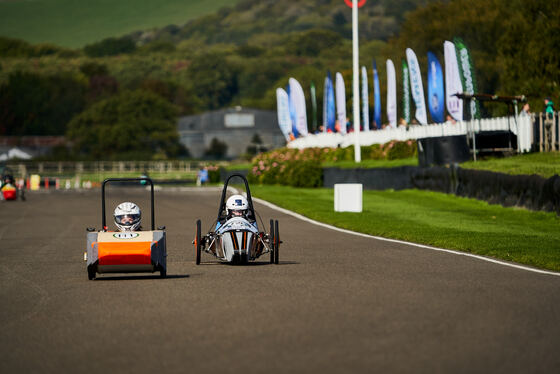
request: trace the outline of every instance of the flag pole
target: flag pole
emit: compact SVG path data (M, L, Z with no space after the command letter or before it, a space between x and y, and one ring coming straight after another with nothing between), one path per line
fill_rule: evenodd
M353 106L354 150L355 162L361 162L361 152L359 143L360 123L359 98L359 66L358 31L358 0L352 0L352 24L353 46Z

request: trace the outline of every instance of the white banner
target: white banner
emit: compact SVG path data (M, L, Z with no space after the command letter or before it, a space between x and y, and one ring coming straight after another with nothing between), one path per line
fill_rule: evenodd
M463 92L460 76L455 47L453 43L449 41L444 41L444 48L445 72L446 105L447 109L449 113L456 121L463 121L463 101L455 96L454 94Z
M363 131L369 131L369 106L368 87L367 70L363 65L361 69L362 87L361 93L362 107L362 114Z
M279 126L281 130L287 141L290 141L290 134L292 127L289 110L288 94L286 92L283 88L277 88L276 92L277 100L277 113Z
M338 71L336 74L336 82L335 86L336 98L336 102L337 120L339 125L337 129L341 134L346 134L346 120L347 116L346 111L346 102L345 87L343 77Z
M410 81L412 94L414 102L415 102L416 110L415 116L419 123L423 125L427 125L427 116L423 86L421 74L419 64L416 56L413 50L407 47L406 53L410 75Z
M387 80L387 115L389 123L392 128L397 128L397 99L396 78L396 74L394 65L391 59L386 60Z
M304 136L308 135L307 121L306 110L306 106L304 92L299 82L293 78L289 78L290 94L290 99L292 102L293 107L295 111L296 128L300 135L300 136Z

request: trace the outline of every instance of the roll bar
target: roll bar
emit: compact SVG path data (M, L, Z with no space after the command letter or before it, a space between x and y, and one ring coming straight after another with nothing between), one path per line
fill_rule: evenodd
M225 209L227 188L229 183L232 178L236 177L242 179L245 185L246 193L249 206L249 214L248 218L256 220L249 186L246 177L241 174L236 173L229 176L225 181L221 197L221 200L218 213L217 221L221 221L220 220L222 213Z
M153 231L155 230L154 199L154 185L152 180L148 177L141 177L139 178L108 178L103 181L101 190L102 196L102 226L103 230L107 230L106 221L105 196L105 185L111 182L132 182L137 181L139 182L144 181L150 184L151 190L151 230Z

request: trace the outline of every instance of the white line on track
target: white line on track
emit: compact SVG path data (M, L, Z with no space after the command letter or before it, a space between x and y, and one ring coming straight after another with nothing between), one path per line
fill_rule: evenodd
M470 257L496 264L536 273L555 276L560 276L560 273L537 269L521 265L506 262L482 256L469 253L434 247L420 244L370 235L340 228L331 225L316 221L292 211L282 208L262 199L252 197L253 200L270 208L289 215L312 224L348 234L390 242L408 245L457 255Z

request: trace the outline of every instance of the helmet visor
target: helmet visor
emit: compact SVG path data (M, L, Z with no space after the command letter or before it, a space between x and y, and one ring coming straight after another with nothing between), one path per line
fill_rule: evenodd
M131 226L139 222L141 217L140 214L126 214L122 215L116 215L115 218L115 222L120 225L123 226Z

